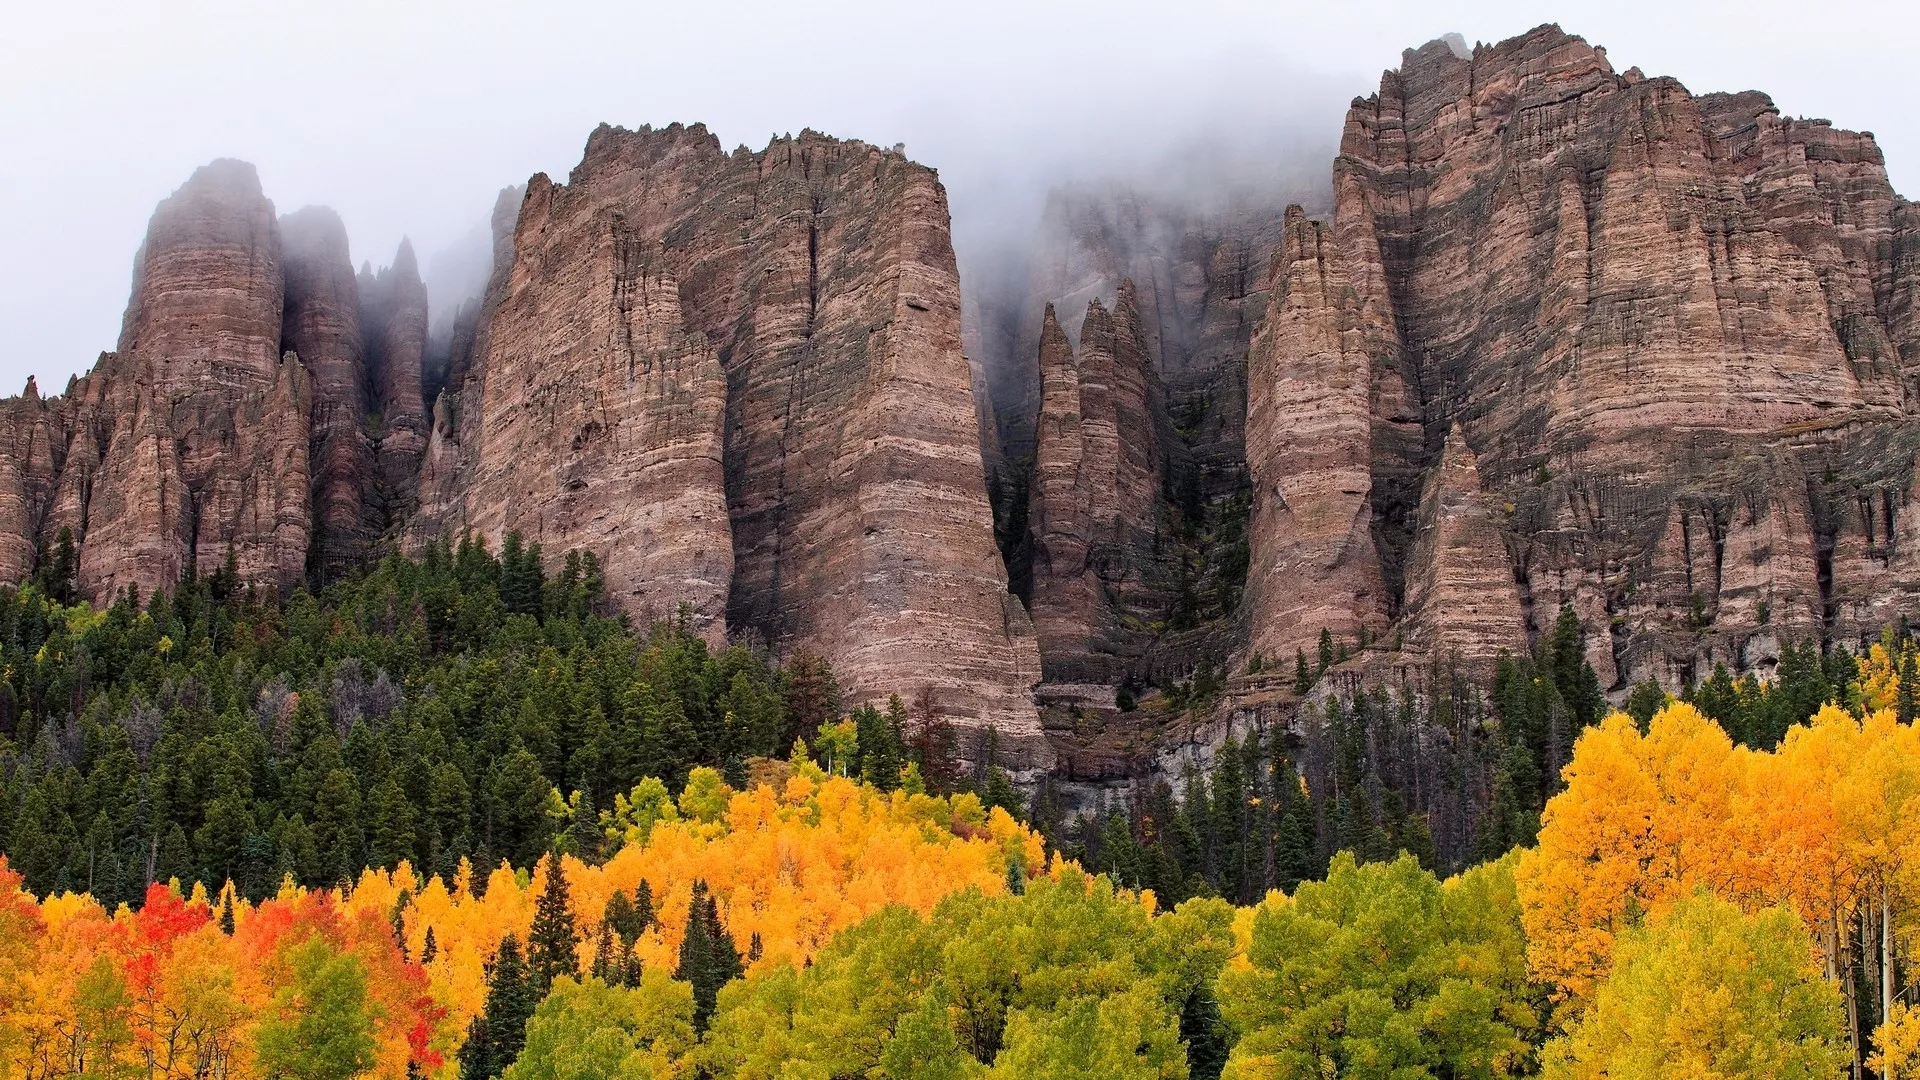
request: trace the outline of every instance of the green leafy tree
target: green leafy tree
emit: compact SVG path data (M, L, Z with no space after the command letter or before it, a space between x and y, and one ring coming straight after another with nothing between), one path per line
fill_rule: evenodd
M1546 1076L1558 1080L1607 1077L1616 1080L1647 1080L1676 1076L1754 1078L1758 1080L1820 1080L1842 1075L1850 1061L1840 991L1813 967L1814 950L1802 920L1788 907L1772 908L1748 915L1729 902L1703 894L1682 902L1649 924L1628 931L1617 942L1612 973L1598 985L1590 1008L1547 1051Z
M1231 1080L1271 1077L1307 1080L1332 1075L1487 1077L1524 1074L1531 1069L1530 1047L1540 1028L1539 996L1526 981L1523 941L1509 863L1487 865L1445 886L1405 854L1391 863L1361 864L1344 851L1333 859L1326 881L1302 884L1294 897L1269 899L1256 910L1245 970L1229 971L1220 982L1221 1007L1240 1037L1221 1075Z
M561 978L527 1022L524 1048L503 1075L506 1080L665 1080L676 1075L695 1044L692 988L651 971L634 988L618 987L594 977L582 982Z
M369 1073L375 1062L374 1022L367 996L367 978L358 958L337 952L321 938L313 937L291 947L283 957L291 978L276 993L267 1018L261 1022L255 1036L258 1068L263 1077L297 1080L346 1080Z
M1232 949L1231 909L1221 901L1191 901L1157 918L1106 880L1068 871L1059 878L1035 878L1023 896L964 893L948 897L925 919L902 907L890 907L842 933L804 971L776 964L724 989L706 1048L708 1065L721 1076L1005 1077L1170 1078L1190 1076L1189 1047L1182 1039L1182 1007L1196 991L1214 981Z

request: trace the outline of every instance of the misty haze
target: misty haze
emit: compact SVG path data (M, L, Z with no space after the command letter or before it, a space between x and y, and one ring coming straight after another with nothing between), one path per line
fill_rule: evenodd
M1910 5L1157 4L238 4L19 12L0 48L0 387L0 588L0 1077L456 1080L1620 1078L1903 1080L1920 1074L1920 207Z

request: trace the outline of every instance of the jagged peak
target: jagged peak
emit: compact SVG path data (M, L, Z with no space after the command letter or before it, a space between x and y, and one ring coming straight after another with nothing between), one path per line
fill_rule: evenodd
M408 237L403 236L398 246L394 260L389 269L399 277L411 283L420 281L417 259L413 245Z

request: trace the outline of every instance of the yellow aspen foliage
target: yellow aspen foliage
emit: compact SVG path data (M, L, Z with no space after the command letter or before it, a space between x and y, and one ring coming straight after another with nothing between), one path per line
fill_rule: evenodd
M1895 1003L1886 1022L1875 1032L1874 1041L1878 1049L1866 1064L1885 1080L1913 1080L1920 1077L1920 1008L1903 1003Z
M1005 891L1009 865L1037 870L1045 863L1041 838L998 808L989 813L971 793L942 798L900 791L886 793L843 777L795 772L780 793L765 785L740 793L726 788L712 770L696 770L677 806L644 782L624 804L626 818L612 827L633 839L599 867L561 857L579 937L579 969L590 969L602 914L615 890L631 895L642 881L647 882L658 923L631 946L647 970L674 971L696 880L718 901L723 924L743 951L756 935L762 946L758 965L805 963L841 930L894 903L925 914L947 895L971 887L990 894ZM447 885L437 877L417 886L405 865L389 874L369 870L342 903L349 910L387 915L403 892L408 898L402 918L408 956L418 958L431 928L437 949L425 968L435 998L459 1030L482 1009L486 997L485 968L509 932L525 941L547 879L544 865L523 882L504 864L491 873L480 896L469 887Z
M1643 736L1625 716L1616 715L1580 736L1563 777L1567 786L1547 804L1537 847L1522 856L1516 872L1531 969L1577 1016L1608 973L1618 935L1704 889L1750 912L1784 904L1798 915L1832 975L1856 957L1858 927L1884 925L1903 955L1910 955L1920 897L1920 730L1881 707L1862 718L1831 704L1790 730L1771 753L1734 746L1714 723L1683 702L1657 712ZM1869 702L1898 689L1892 666L1882 649L1865 667L1861 697Z
M1705 893L1684 900L1620 938L1617 966L1598 986L1592 1006L1572 1026L1567 1036L1547 1046L1545 1076L1552 1080L1668 1080L1672 1078L1780 1080L1839 1076L1848 1058L1839 990L1816 972L1806 931L1790 909L1775 907L1748 914L1729 902Z
M1560 996L1585 999L1608 966L1616 937L1641 917L1703 887L1736 892L1741 886L1741 863L1728 849L1749 751L1735 747L1718 725L1686 703L1674 703L1656 714L1644 736L1630 716L1617 712L1581 735L1563 775L1567 787L1547 804L1537 847L1522 857L1515 873L1529 945L1529 961L1536 977L1555 986Z

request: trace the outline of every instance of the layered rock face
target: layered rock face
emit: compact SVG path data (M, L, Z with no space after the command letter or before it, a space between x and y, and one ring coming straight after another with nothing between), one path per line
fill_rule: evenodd
M58 400L40 406L50 415L51 501L17 533L44 545L64 526L80 541L79 585L93 596L111 596L128 585L147 591L172 585L189 566L209 574L231 563L244 580L291 587L305 574L309 507L308 422L312 388L306 370L282 352L283 281L278 226L251 165L221 160L201 169L156 211L136 264L133 293L118 348Z
M1029 768L1049 761L1029 692L1039 673L1030 622L1006 589L985 492L970 374L960 348L958 284L943 192L931 171L878 148L807 134L729 156L702 127L596 131L565 186L538 175L530 182L511 241L511 266L494 270L486 320L456 400L438 406L416 538L469 526L494 539L513 528L553 549L593 545L629 606L660 609L687 601L705 626L760 634L784 651L808 648L827 657L854 701L928 692L940 711L969 727L996 729L1013 762Z
M1390 323L1367 309L1340 245L1328 228L1291 207L1285 214L1285 239L1274 257L1269 306L1249 348L1248 459L1253 486L1250 559L1246 593L1251 654L1282 661L1302 650L1313 652L1322 629L1342 637L1383 630L1388 609L1370 497L1374 459L1373 387L1396 346Z
M364 266L357 283L367 334L367 374L376 426L374 436L379 502L385 526L397 524L406 518L414 506L416 481L429 430L422 390L422 364L428 334L428 299L411 243L403 238L392 264L376 274Z
M203 168L157 208L136 261L133 289L118 348L58 397L43 399L35 388L0 405L9 452L0 464L0 578L26 577L65 528L79 546L78 586L88 595L104 600L131 586L145 592L172 587L188 569L205 575L231 568L242 582L285 590L347 570L365 558L383 529L374 443L368 438L367 320L348 258L345 229L332 211L313 207L277 220L251 165L223 159ZM409 300L424 327L424 294Z
M1118 683L1129 674L1129 662L1147 651L1173 603L1179 551L1163 513L1162 494L1168 443L1160 381L1148 358L1134 289L1130 281L1121 284L1113 314L1095 298L1081 322L1078 355L1073 352L1050 304L1045 310L1038 357L1042 386L1028 513L1032 534L1032 610L1046 680L1061 683Z
M380 528L372 498L376 468L373 446L362 422L369 406L359 290L351 264L345 226L332 210L313 206L280 218L285 284L282 337L284 347L298 355L312 376L313 395L309 442L312 495L315 570L325 579L347 572L366 558Z
M1387 595L1355 606L1353 621L1408 613L1424 645L1480 657L1540 631L1565 602L1590 626L1589 654L1604 682L1700 677L1716 659L1741 667L1770 664L1783 639L1865 634L1916 597L1907 534L1916 442L1913 211L1892 193L1872 137L1781 116L1762 94L1692 96L1675 81L1613 71L1604 51L1547 26L1521 37L1462 56L1438 42L1410 52L1373 97L1353 103L1334 177L1334 218L1323 230L1352 292L1340 305L1369 344L1371 445L1361 452L1352 394L1336 410L1349 434L1337 463L1305 462L1267 470L1283 486L1343 468L1340 493L1364 492ZM1281 589L1249 596L1256 644L1298 617ZM1350 549L1363 511L1343 507L1295 544ZM1496 533L1521 600L1460 612L1456 603L1499 582ZM1331 355L1319 339L1281 345L1275 370ZM1288 429L1286 416L1250 408L1249 426ZM1256 550L1263 534L1260 495L1273 489L1256 464ZM1275 267L1291 288L1301 262L1289 257Z

